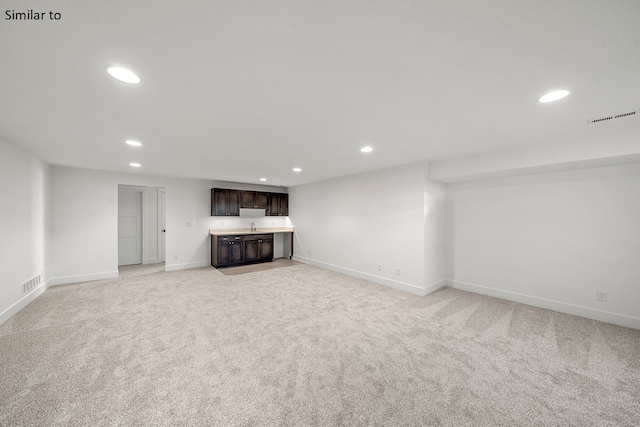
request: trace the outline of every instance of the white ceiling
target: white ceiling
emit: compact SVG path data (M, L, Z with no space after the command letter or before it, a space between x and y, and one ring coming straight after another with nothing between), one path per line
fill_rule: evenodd
M266 176L268 185L292 186L324 179L421 161L431 161L553 141L578 142L595 127L586 120L640 109L640 0L492 0L480 1L422 0L276 1L244 0L207 1L109 0L27 2L5 0L3 9L21 12L33 7L62 13L59 21L17 21L4 19L0 25L0 138L21 146L50 164L145 174L254 183ZM128 66L143 79L139 85L120 83L105 72L111 64ZM570 88L572 95L553 104L538 104L536 98L555 88ZM632 117L611 128L605 138L615 138L617 129L636 126L640 137L640 118ZM140 149L124 145L126 138L144 142ZM372 145L375 151L365 155L358 151L362 145ZM143 164L135 172L127 165L134 160ZM304 170L300 173L291 172L296 165Z

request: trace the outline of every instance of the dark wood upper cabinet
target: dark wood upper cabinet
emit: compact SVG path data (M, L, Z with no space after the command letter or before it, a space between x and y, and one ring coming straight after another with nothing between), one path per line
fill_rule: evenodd
M211 216L239 216L239 208L246 208L265 209L265 216L288 216L288 193L273 193L265 192L227 189L213 188L211 191Z
M269 201L269 193L265 192L251 191L240 191L240 207L245 208L268 209Z
M268 209L269 201L269 193L261 192L256 192L255 201L255 206L258 208Z
M271 193L270 197L269 211L268 216L288 216L288 194L284 193Z
M211 216L239 216L240 200L240 190L223 189L213 188L211 191Z

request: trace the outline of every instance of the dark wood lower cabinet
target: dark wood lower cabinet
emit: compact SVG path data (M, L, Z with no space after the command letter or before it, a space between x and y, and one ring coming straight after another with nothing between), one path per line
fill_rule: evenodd
M211 236L211 265L215 267L221 267L261 262L268 262L273 260L273 234L256 234L252 235Z
M224 266L241 264L243 261L243 236L222 236L212 237L212 260L212 266Z
M262 235L249 235L245 236L244 247L244 263L261 262L272 261L273 257L273 234L264 234Z

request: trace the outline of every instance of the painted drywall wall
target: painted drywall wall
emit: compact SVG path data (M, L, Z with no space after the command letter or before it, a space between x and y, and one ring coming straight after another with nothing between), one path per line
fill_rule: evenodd
M430 180L427 173L425 177L424 188L424 252L425 274L425 282L427 286L427 293L445 285L446 269L446 258L445 254L446 236L445 232L446 228L446 212L445 208L446 192L446 186L442 183Z
M53 166L52 171L52 204L51 227L52 276L56 283L69 283L117 276L117 203L118 185L135 185L151 187L164 187L166 192L166 270L173 270L207 265L208 255L207 237L209 225L208 221L210 181L156 177Z
M104 172L53 166L51 173L51 196L52 200L51 215L51 276L54 284L67 283L113 277L117 277L117 175Z
M634 164L449 184L447 188L447 277L455 287L632 327L640 328L640 269L638 265L640 258L640 164ZM608 302L596 301L596 291L606 291Z
M0 323L4 322L44 291L48 274L46 254L48 227L49 181L49 166L31 154L5 141L0 139L0 220L3 224L2 239L0 245L0 257L2 264L0 271ZM41 281L34 286L29 294L22 295L21 284L39 275Z
M296 235L294 252L295 258L306 262L418 294L424 294L437 287L443 278L443 270L442 245L440 251L431 246L426 251L425 236L437 236L434 227L441 226L442 214L437 214L437 210L443 210L443 187L436 183L432 189L425 186L428 165L422 163L297 186L290 188L290 217L296 228ZM437 189L439 194L429 199L429 221L426 221L426 210L425 195ZM426 255L433 258L425 261ZM434 251L440 254L434 258Z
M117 205L118 185L161 187L165 189L166 215L166 270L176 270L210 265L210 251L209 228L248 228L252 219L210 217L210 188L230 186L227 182L149 176L53 166L52 171L51 246L52 284L70 283L118 276L117 253ZM279 226L287 224L288 218L266 218L254 219L258 227L273 223ZM262 189L268 191L285 191L275 187L249 186L243 189Z

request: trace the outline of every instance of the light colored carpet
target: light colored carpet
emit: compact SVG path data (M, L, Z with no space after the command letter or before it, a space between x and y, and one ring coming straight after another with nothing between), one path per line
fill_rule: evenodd
M0 327L0 426L164 426L257 425L506 426L640 426L640 331L445 288L423 298L306 265L290 267L227 277L213 268L143 274L123 274L120 279L53 287Z
M120 279L128 279L133 277L138 276L146 275L165 271L165 263L158 263L156 264L143 264L120 266L118 267Z
M218 271L226 275L233 275L250 273L274 269L287 267L304 264L304 263L294 260L286 258L281 259L277 259L272 262L268 262L253 264L230 267L218 268Z

